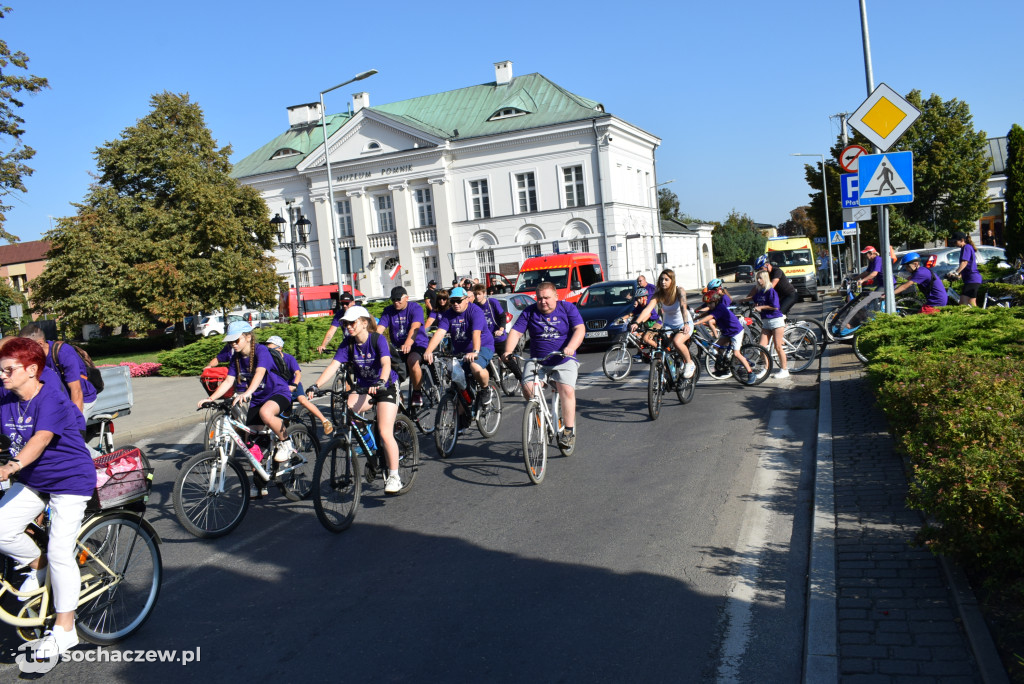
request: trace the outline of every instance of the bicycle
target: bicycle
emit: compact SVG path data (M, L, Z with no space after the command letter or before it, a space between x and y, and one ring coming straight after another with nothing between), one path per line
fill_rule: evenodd
M550 409L544 397L544 388L547 384L547 380L541 377L540 372L546 373L547 368L543 364L554 358L564 358L579 364L579 360L562 352L553 352L542 358L531 358L527 361L534 363L539 374L532 383L533 392L524 412L522 428L522 441L525 467L530 480L535 484L541 484L546 474L548 440L552 441L564 456L571 456L575 449L575 442L569 447L562 445L558 438L564 428L564 424L560 411L560 401L557 389L553 389ZM509 368L514 370L520 383L524 383L522 372L517 362L510 358Z
M783 329L783 349L787 358L788 370L793 373L797 373L807 369L814 361L818 353L818 339L814 329L805 323L787 321ZM764 333L763 320L752 304L744 304L741 309L749 323L747 329L751 331L752 336L747 338L752 344L760 344L760 338ZM774 335L769 330L767 336L768 342L764 346L771 355L774 366L779 366L781 362L775 343Z
M344 417L333 437L321 448L313 470L312 496L316 515L321 524L330 532L339 533L351 527L361 496L362 484L358 454L367 455L364 477L367 484L372 484L378 475L385 479L388 471L383 441L375 422L372 433L369 427L371 421L360 416L348 406L347 397L351 394L367 394L367 388L343 390ZM418 473L419 459L419 447L415 424L409 416L399 413L395 420L394 435L399 447L399 474L403 487L395 495L401 495L410 491ZM330 393L335 400L334 389L318 388L313 392L317 397Z
M97 489L89 503L76 540L75 558L81 574L81 585L76 614L76 629L87 641L99 645L110 645L125 639L140 629L149 617L158 599L162 581L162 557L159 549L160 537L144 516L151 487L153 471L141 451L134 447L125 447L110 455L119 458L138 450L143 468L116 474ZM14 627L19 636L26 641L42 638L45 629L52 628L55 618L50 572L38 588L24 594L14 586L19 574L10 558L0 556L0 593L20 599L17 615L7 610L5 602L0 602L0 620ZM48 504L40 521L30 523L26 530L45 554L51 517ZM0 461L6 463L9 459L10 440L4 435L0 440Z
M658 330L658 347L653 350L648 380L648 410L651 420L658 420L663 396L667 389L674 389L680 402L685 405L692 401L699 376L699 366L695 364L695 369L691 378L684 378L682 373L685 361L672 342L672 337L679 331L671 330Z
M733 377L741 384L747 385L747 373L741 362L734 357L731 344L723 345L716 340L706 326L698 325L690 339L697 349L697 356L694 356L691 348L691 358L700 358L706 372L711 379L718 381ZM754 385L759 385L770 376L773 366L770 354L765 348L755 344L743 343L739 350L750 365L755 377Z
M451 384L442 396L438 408L434 434L435 446L440 457L447 458L451 456L457 444L459 435L475 421L480 434L485 438L493 437L500 425L501 413L501 400L497 385L493 377L489 380L490 400L486 405L482 401L483 392L477 392L475 379L469 379L463 369L460 356L435 352L435 356L439 356L443 359L447 374L451 377Z
M612 346L605 353L602 360L602 367L605 374L609 379L616 381L625 379L630 373L635 353L641 354L646 363L650 361L650 349L643 341L642 336L633 332L627 331L622 333ZM635 352L629 351L635 348Z
M205 402L199 410L212 408L219 412L211 442L212 449L201 452L185 462L175 482L172 495L175 514L182 526L194 536L207 539L217 538L232 532L244 519L252 496L247 475L243 466L248 461L253 473L253 489L260 493L268 484L277 484L283 495L291 501L300 501L308 497L312 487L312 471L320 446L308 426L300 423L290 424L285 416L286 436L296 450L289 462L279 463L269 458L279 440L267 426L245 426L242 407L233 415L231 399L220 399L213 402Z

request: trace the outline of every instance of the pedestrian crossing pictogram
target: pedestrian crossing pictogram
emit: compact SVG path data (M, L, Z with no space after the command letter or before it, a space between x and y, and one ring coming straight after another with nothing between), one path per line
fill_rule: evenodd
M859 168L859 196L858 201L861 206L880 204L908 203L913 201L913 158L911 152L896 152L884 154L861 156Z

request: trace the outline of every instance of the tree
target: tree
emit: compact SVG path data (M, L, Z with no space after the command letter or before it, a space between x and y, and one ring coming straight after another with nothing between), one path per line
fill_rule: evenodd
M680 204L677 195L672 191L666 188L661 188L658 190L659 216L662 218L674 218L678 216L680 212Z
M16 191L25 193L23 178L31 175L34 171L25 163L35 155L35 150L22 144L21 137L25 131L21 126L26 122L15 111L24 105L18 94L22 92L34 93L48 87L47 79L35 76L21 76L10 74L9 67L26 70L30 59L21 51L12 52L6 42L0 38L0 136L12 139L10 150L0 149L0 198L4 198ZM0 202L0 237L13 241L18 240L4 229L7 212L12 206ZM11 8L0 5L0 19L4 18ZM4 139L3 149L9 144Z
M746 262L751 263L763 252L767 239L757 228L755 222L746 214L738 214L734 208L730 213L726 220L715 228L713 232L713 245L714 259L716 263Z
M154 320L179 322L189 313L222 309L245 303L267 305L274 303L278 284L274 260L265 257L275 238L265 204L255 189L239 185L230 175L230 147L219 148L205 124L200 108L185 95L164 92L151 98L152 111L114 141L97 148L98 180L72 217L64 218L45 236L52 242L47 269L33 282L36 310L54 312L72 327L90 321L105 326L125 325L136 330L148 328Z
M1008 152L1006 166L1006 214L1004 228L1004 236L1007 254L1011 259L1024 255L1024 128L1015 123L1008 133Z
M806 236L811 237L819 234L817 227L809 214L810 207L805 205L790 211L790 218L786 221L778 226L778 232L780 236Z

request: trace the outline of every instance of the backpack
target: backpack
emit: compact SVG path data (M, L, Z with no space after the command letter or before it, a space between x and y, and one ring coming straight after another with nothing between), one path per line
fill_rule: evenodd
M274 360L275 366L270 370L280 377L285 380L286 384L290 386L293 374L289 372L288 366L283 357L281 349L274 350L267 348ZM242 373L240 365L240 356L235 358L236 378L241 377Z
M64 344L68 344L75 351L86 366L86 374L80 374L81 378L87 380L94 388L98 394L104 390L104 383L101 372L96 366L87 352L76 345L59 341L53 342L53 357L55 365L61 377L62 383L64 382L64 370L59 361L59 353L61 348Z
M408 377L408 371L406 363L404 359L389 339L385 337L391 356L391 369L397 373L399 384L403 383ZM355 336L350 336L345 339L343 343L348 345L351 359L355 342ZM371 343L375 347L377 343L377 339L383 336L377 332L371 332L370 337Z

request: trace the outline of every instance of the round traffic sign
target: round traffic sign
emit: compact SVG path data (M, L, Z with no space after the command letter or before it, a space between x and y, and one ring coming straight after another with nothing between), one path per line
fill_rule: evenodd
M867 150L863 146L856 144L847 146L843 149L840 155L839 163L842 169L848 173L858 173L859 159L861 155L867 154Z

